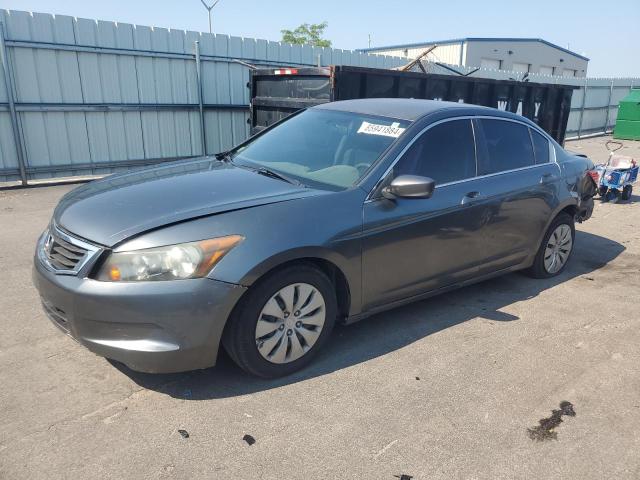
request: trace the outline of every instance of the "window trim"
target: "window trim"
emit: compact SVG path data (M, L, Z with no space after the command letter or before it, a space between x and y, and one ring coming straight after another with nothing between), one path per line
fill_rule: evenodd
M435 189L448 186L509 173L542 167L551 164L558 164L555 152L555 148L552 148L552 144L549 140L550 136L539 127L535 129L546 138L549 144L550 149L553 154L548 163L536 164L529 166L482 175L477 175L478 171L477 146L476 134L473 119L484 119L499 120L517 123L522 125L530 129L535 128L530 124L518 119L489 115L464 115L466 116L452 117L440 120L430 124L417 133L411 140L396 156L391 164L380 177L367 196L364 203L368 203L379 200L382 197L374 195L396 164L413 144L416 141L426 132L430 129L443 123L458 120L467 120L471 121L474 143L474 149L476 153L476 176L461 180L440 184L436 184ZM535 149L534 151L534 160L535 158Z

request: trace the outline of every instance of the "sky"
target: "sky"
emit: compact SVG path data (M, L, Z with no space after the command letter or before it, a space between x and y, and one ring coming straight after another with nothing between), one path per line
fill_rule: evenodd
M611 77L640 76L640 0L618 0L610 3L599 0L474 0L451 0L435 2L428 0L325 0L318 2L298 0L221 0L213 11L213 32L218 33L280 41L282 28L292 29L303 23L329 22L325 35L336 48L348 49L367 48L369 34L373 46L380 46L464 37L530 37L541 38L589 57L588 77ZM207 12L199 0L0 0L0 8L59 14L153 26L208 32Z

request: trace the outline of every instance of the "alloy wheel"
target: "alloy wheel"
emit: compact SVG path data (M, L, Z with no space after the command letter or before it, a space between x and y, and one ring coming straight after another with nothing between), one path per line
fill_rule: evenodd
M319 290L310 284L302 283L295 283L282 288L269 299L262 309L257 322L255 334L256 345L261 356L270 362L280 364L292 362L302 357L310 350L320 337L326 318L326 307L325 300Z
M552 233L548 240L544 256L544 266L546 271L551 274L557 273L566 263L569 257L572 247L573 242L572 233L570 226L565 224L561 224Z

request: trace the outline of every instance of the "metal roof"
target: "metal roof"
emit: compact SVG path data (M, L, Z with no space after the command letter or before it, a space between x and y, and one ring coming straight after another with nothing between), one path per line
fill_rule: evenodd
M540 38L498 38L476 37L466 37L461 38L414 43L385 46L360 49L356 50L362 52L367 52L384 50L402 48L411 48L437 44L449 44L467 42L538 42L559 50L563 52L584 60L589 61L590 59L577 53L564 48Z
M433 100L397 98L370 98L368 99L359 99L339 101L322 104L312 107L314 109L321 109L347 112L393 118L411 121L414 121L426 115L436 111L447 110L451 110L463 108L480 112L490 113L491 115L508 116L514 115L508 112L500 111L492 108L470 104Z

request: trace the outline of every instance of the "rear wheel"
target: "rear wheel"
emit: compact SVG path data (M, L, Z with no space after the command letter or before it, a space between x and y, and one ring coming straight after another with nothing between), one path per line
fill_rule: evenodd
M625 201L629 201L631 199L632 195L633 189L632 185L629 185L625 186L622 192L621 198Z
M534 260L533 266L527 272L535 278L548 278L557 275L563 271L567 264L573 249L575 234L574 220L572 216L566 213L560 213L554 220L549 227Z
M288 375L306 366L326 342L334 325L337 313L337 301L333 284L324 273L312 266L301 264L278 271L260 280L249 290L230 318L222 341L226 350L239 366L249 373L266 378L273 378Z

